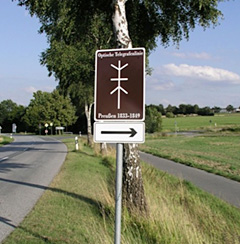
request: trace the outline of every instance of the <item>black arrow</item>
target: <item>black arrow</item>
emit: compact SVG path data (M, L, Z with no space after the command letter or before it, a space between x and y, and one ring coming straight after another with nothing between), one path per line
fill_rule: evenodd
M130 137L134 137L137 133L133 128L130 128L131 131L101 131L101 134L130 134Z

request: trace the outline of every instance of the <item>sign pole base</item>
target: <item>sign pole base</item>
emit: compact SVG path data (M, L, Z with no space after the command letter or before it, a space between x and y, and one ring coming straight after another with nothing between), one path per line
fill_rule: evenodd
M117 143L116 148L116 181L115 204L115 232L114 243L116 244L120 244L121 240L121 218L122 198L122 181L123 161L123 144L119 143Z

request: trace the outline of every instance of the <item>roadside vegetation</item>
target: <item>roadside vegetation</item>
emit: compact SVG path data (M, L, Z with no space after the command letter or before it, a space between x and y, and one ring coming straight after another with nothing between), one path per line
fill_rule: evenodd
M0 147L9 143L13 141L14 140L9 137L4 136L0 136Z
M114 206L115 152L109 152L110 156L102 157L81 142L81 151L74 151L74 140L65 140L69 150L66 160L60 172L38 202L31 213L27 216L20 226L2 243L11 244L71 243L94 243L113 244L114 234ZM232 244L240 243L240 210L231 206L215 197L200 190L189 183L173 177L142 162L142 168L146 194L150 212L147 216L142 216L137 213L130 215L124 208L122 219L122 244L147 243L151 244L164 243L185 244L189 243L196 244L205 243ZM99 151L99 145L97 145L95 151Z

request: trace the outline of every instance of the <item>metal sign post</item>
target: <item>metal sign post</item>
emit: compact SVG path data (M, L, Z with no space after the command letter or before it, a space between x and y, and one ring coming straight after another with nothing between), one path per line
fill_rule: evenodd
M116 146L117 151L116 154L116 185L115 190L116 188L115 197L115 234L114 243L116 244L120 244L121 240L121 218L122 198L122 181L123 161L123 144L118 143Z

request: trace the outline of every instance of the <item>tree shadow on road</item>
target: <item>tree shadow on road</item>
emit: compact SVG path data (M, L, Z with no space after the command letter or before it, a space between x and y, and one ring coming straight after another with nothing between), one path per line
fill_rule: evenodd
M11 220L0 216L0 222L1 222L11 227L15 228L18 227L11 223L12 221Z
M18 163L10 163L4 162L6 163L0 163L0 173L5 173L9 172L13 169L27 168L28 166L29 165Z

